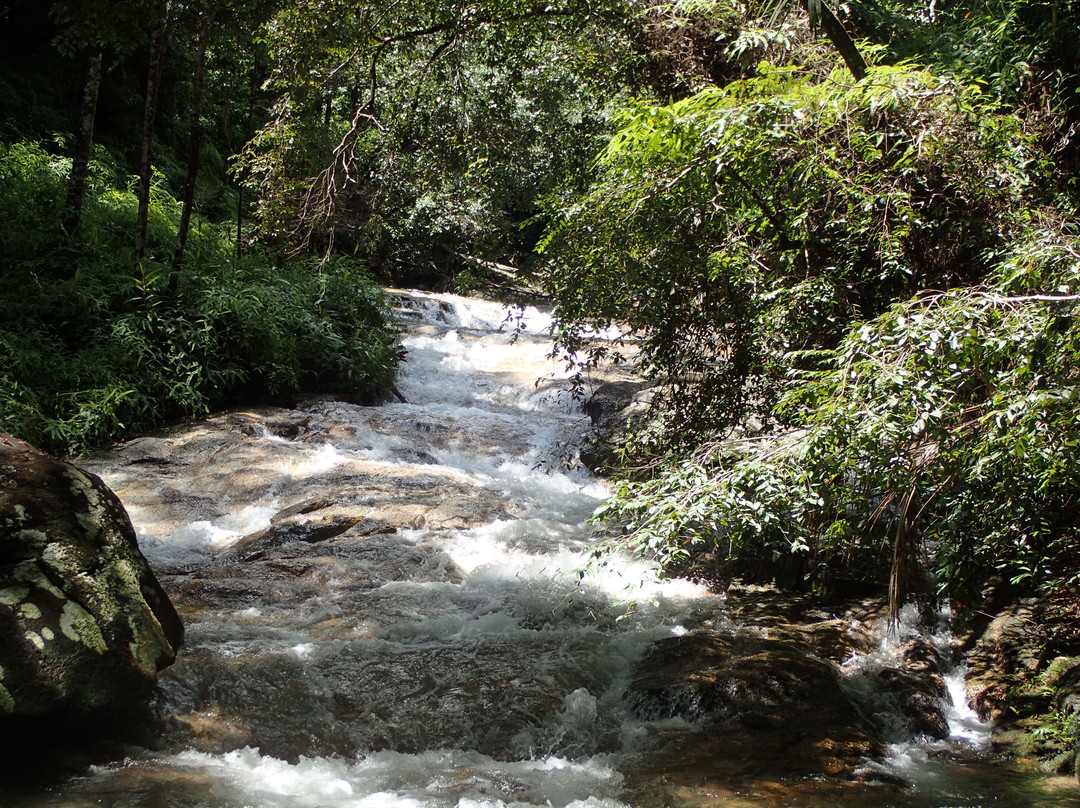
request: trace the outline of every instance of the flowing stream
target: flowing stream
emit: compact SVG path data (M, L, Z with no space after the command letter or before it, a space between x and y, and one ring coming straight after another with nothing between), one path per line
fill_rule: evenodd
M398 383L401 400L372 408L318 398L296 407L227 412L159 436L129 441L87 463L124 499L148 558L185 619L188 637L180 659L160 677L160 725L155 741L76 775L0 797L14 808L117 806L235 808L530 808L647 808L651 806L1080 806L1073 787L1020 774L992 757L986 729L964 707L961 678L952 674L948 738L921 740L875 685L912 637L883 637L873 609L805 612L797 625L763 608L768 592L721 596L686 580L660 581L650 565L617 557L590 567L594 540L585 522L607 492L577 461L575 450L591 425L567 384L567 370L549 359L548 317L532 308L515 320L495 304L444 295L401 293L407 355ZM925 640L947 656L947 634Z

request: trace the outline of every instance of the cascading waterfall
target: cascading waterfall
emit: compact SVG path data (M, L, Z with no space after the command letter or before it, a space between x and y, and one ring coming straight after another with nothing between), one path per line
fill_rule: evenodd
M899 620L894 624L882 618L876 630L880 638L878 646L867 653L855 655L844 665L848 686L868 704L882 710L887 753L882 760L869 761L863 771L893 777L902 776L915 785L932 790L943 773L934 758L939 757L950 763L958 759L976 759L990 751L991 727L979 719L969 705L964 685L965 667L954 663L953 637L949 627L951 617L946 609L939 614L937 627L926 630L916 605L909 604L900 611ZM928 651L934 662L931 676L939 686L938 709L947 729L946 737L932 738L921 735L905 722L903 715L889 712L890 704L872 689L873 676L888 668L904 664L904 650L916 645Z
M771 638L776 626L733 624L725 599L688 580L660 580L651 564L624 558L589 566L594 543L585 521L606 495L605 486L577 464L573 451L589 424L566 384L568 371L550 359L549 317L531 308L512 318L497 304L426 293L402 293L406 357L398 383L399 400L374 408L319 398L292 410L268 408L222 414L166 435L130 441L89 464L121 495L135 523L142 548L178 605L189 631L182 656L160 679L162 728L153 747L10 801L15 806L192 806L276 808L491 807L613 808L667 804L818 805L825 787L830 805L980 805L957 792L944 748L906 738L863 766L856 788L808 770L804 776L764 777L754 737L776 720L753 712L725 713L718 693L758 674L731 674L722 688L689 677L668 697L641 673L661 648L685 654L695 640L716 638L748 655L791 654L791 644ZM887 653L884 647L848 665L848 687ZM955 736L983 737L977 719L957 713ZM743 757L723 760L725 739L736 724L749 740L730 747ZM802 651L796 660L827 678L838 669ZM907 769L919 754L938 780L928 784ZM707 773L689 771L688 748L710 763ZM763 694L798 692L782 682Z

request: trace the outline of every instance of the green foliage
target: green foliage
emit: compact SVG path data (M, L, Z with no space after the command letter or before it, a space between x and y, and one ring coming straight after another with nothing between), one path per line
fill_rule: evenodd
M1066 549L1077 536L1074 285L1078 244L1067 212L1076 167L1080 9L1075 0L934 4L865 0L836 8L875 68L857 84L797 14L778 28L765 9L791 3L467 0L356 4L333 0L172 4L172 39L164 70L146 260L136 266L129 246L137 210L130 176L143 109L145 29L154 3L140 2L118 15L85 0L6 8L0 60L0 260L0 423L46 446L74 451L166 419L195 414L243 396L276 396L318 383L368 398L388 384L396 348L364 266L384 279L479 289L537 261L531 252L549 222L542 267L557 305L560 349L589 363L628 349L660 384L654 422L627 446L655 463L624 484L603 514L637 549L676 564L709 554L748 571L902 573L925 554L954 594L969 594L992 572L1031 587L1076 582L1077 566ZM102 49L107 60L82 229L73 236L61 227L67 149L87 53ZM198 217L182 263L173 268L179 207L173 193L185 176L196 32L210 27L202 130L207 145L195 197L204 214L234 220L236 247L219 226ZM596 346L590 330L616 323L629 329L625 346ZM322 255L317 269L277 255ZM255 232L242 226L249 209L258 214Z
M1001 96L906 64L875 68L857 84L839 70L822 79L800 70L762 65L758 76L707 89L669 105L638 102L618 118L620 128L598 160L599 179L586 195L562 204L547 243L561 349L588 364L606 359L613 349L590 341L591 331L620 324L641 368L660 382L653 422L626 451L657 458L620 483L598 516L624 545L669 565L710 562L750 576L827 580L837 573L893 582L898 600L919 587L915 569L924 560L943 590L970 603L991 574L1028 588L1056 588L1080 583L1080 565L1071 551L1080 531L1077 368L1080 334L1075 322L1080 245L1066 216L1034 206L1052 167L1021 118L997 114Z
M119 52L131 51L142 42L151 12L151 3L142 1L102 2L98 0L57 0L49 5L49 11L59 28L53 44L62 55L72 55L83 50L111 48Z
M993 0L989 2L956 2L933 7L928 11L924 4L885 1L860 3L853 6L853 15L863 29L885 43L893 53L981 84L1004 103L1015 104L1033 93L1037 96L1046 91L1058 101L1069 101L1060 92L1072 93L1077 79L1075 56L1080 48L1080 5L1070 0L1048 3L1031 0Z
M1063 234L1060 222L1048 222L1020 236L999 258L985 285L924 294L897 304L875 320L851 327L837 349L819 354L820 370L792 372L792 384L777 409L799 428L780 439L756 444L710 446L644 483L624 483L602 516L630 524L634 542L664 558L713 551L746 568L755 559L801 553L811 568L849 567L878 577L891 565L897 541L911 542L928 560L944 591L959 599L972 599L988 576L1001 573L1015 584L1052 589L1080 584L1080 567L1074 549L1080 527L1080 387L1074 370L1080 363L1080 325L1076 315L1080 288L1080 239Z
M1031 735L1035 742L1050 747L1056 751L1074 749L1080 741L1080 716L1076 711L1062 707L1045 714L1041 717L1044 722L1031 731Z
M683 98L711 84L722 84L743 74L747 63L754 64L772 50L785 50L789 44L783 31L740 31L746 9L728 0L675 0L675 2L646 5L638 17L637 47L647 55L640 69L648 78L648 85L657 97Z
M340 17L327 5L328 20L312 28L315 17L286 9L268 26L275 62L273 86L280 96L271 119L252 141L239 162L259 197L260 238L287 248L337 249L357 255L376 271L400 281L437 283L464 267L478 265L473 258L506 262L529 256L540 230L532 221L540 211L536 200L562 183L578 184L608 129L605 94L617 93L619 73L628 62L620 27L628 23L607 7L586 9L574 2L543 7L507 1L456 7L415 2L384 15L365 13ZM294 73L296 51L309 51L309 70Z
M808 385L811 420L818 429L820 462L844 461L851 474L844 486L899 502L906 495L907 508L886 511L883 524L905 521L923 538L939 572L955 594L969 596L993 570L1001 570L1013 583L1061 585L1075 578L1078 568L1070 550L1078 530L1076 492L1080 474L1074 451L1080 436L1075 375L1080 339L1073 316L1078 269L1076 242L1060 239L1058 232L1037 230L1014 246L990 280L991 288L959 289L906 302L848 337L835 359L836 366ZM1033 267L1051 284L1033 283L1036 292L1046 289L1053 294L1030 296L1024 288ZM1001 278L1002 268L1020 265L1020 273Z
M866 0L848 6L853 24L877 44L879 61L913 60L935 72L951 74L962 81L981 86L988 97L996 100L1001 111L1014 114L1048 154L1052 154L1060 171L1056 179L1060 184L1073 186L1080 155L1077 122L1080 118L1080 71L1076 60L1080 49L1080 2L1061 0L1049 3L1035 0L991 0L987 2L965 0L944 4L911 3L906 0Z
M549 283L557 302L561 345L570 353L586 348L588 329L624 323L637 343L643 369L666 384L667 438L729 427L751 412L769 413L778 385L798 352L835 346L849 321L878 315L894 300L923 287L943 288L980 275L988 252L1002 244L1011 222L996 215L1012 205L1039 170L1016 121L989 113L978 90L910 67L876 68L864 82L853 83L839 71L820 83L794 69L762 68L758 77L707 90L665 107L642 102L621 115L621 128L600 157L600 178L588 195L563 207L547 248L555 254Z
M178 205L159 181L152 195L147 259L137 267L129 244L137 205L131 188L116 184L116 172L101 159L94 164L84 227L76 237L60 230L66 164L37 147L19 143L0 149L0 213L7 224L0 236L5 271L0 276L0 364L6 369L0 391L0 426L45 448L73 453L177 417L198 415L241 397L276 396L314 386L337 388L366 401L390 384L396 353L396 335L387 327L384 297L357 264L339 259L316 270L304 265L273 266L267 256L252 254L238 260L229 241L211 223L196 221L185 263L175 271L169 268L179 213Z

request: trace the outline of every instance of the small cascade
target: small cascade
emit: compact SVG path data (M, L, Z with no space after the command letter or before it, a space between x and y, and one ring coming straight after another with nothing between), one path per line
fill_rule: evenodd
M967 671L966 666L961 665L952 668L944 677L949 697L945 705L950 740L964 744L973 750L982 751L989 749L991 742L991 727L988 723L980 719L969 703L965 682Z
M903 608L895 626L884 619L877 624L881 639L878 647L867 654L853 656L843 667L847 686L880 726L887 744L883 758L868 761L860 772L869 779L904 783L911 793L934 804L945 796L952 796L957 787L957 777L970 770L970 763L984 759L990 749L991 728L971 710L965 686L966 668L953 662L953 637L950 630L950 614L946 608L939 614L936 627L926 628L914 603ZM967 785L967 798L998 804L992 787Z
M877 646L864 653L854 653L842 666L846 687L874 718L887 741L921 743L944 742L958 748L966 747L976 751L989 747L990 729L969 707L964 681L966 669L954 662L954 644L950 626L951 616L947 608L939 613L936 627L927 628L916 605L909 604L902 609L896 624L882 617L875 623L874 632L880 639Z

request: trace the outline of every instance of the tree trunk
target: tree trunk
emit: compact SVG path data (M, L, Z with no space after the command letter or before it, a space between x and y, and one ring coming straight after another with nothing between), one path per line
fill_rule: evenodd
M137 261L141 261L145 252L152 171L152 150L154 123L160 87L160 79L166 48L166 31L169 3L165 2L159 6L151 32L149 62L145 99L142 144L140 158L140 180L138 190L138 208L134 246Z
M247 126L247 138L253 137L256 95L258 84L258 55L256 51L253 55L249 88L249 102ZM242 235L243 204L245 176L240 176L237 205L236 236L236 252L239 257L243 248Z
M190 226L196 181L199 168L203 135L201 121L207 40L207 18L204 12L200 17L198 28L198 40L193 80L192 99L190 114L189 153L187 173L178 238L178 245L173 265L176 269L182 261Z
M813 24L819 24L830 41L840 54L849 70L857 81L861 81L867 74L867 66L863 58L843 25L824 0L805 0Z
M79 225L92 144L97 102L101 80L103 55L101 50L97 50L88 57L86 78L82 96L77 143L71 171L68 181L68 189L65 210L64 227L72 233Z

